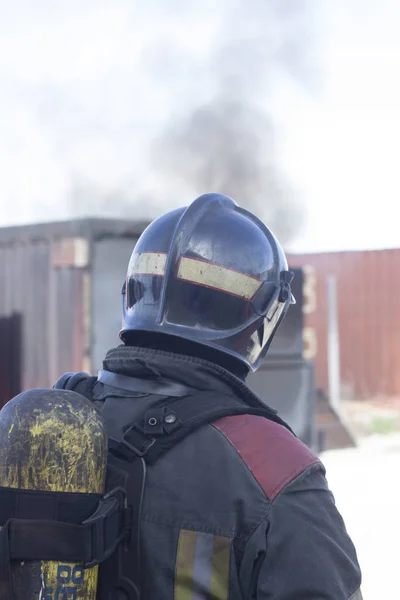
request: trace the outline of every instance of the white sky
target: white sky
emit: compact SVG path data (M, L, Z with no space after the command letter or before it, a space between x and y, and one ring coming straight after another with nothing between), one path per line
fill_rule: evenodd
M326 78L323 99L319 106L309 107L310 113L303 123L298 125L298 131L291 139L292 161L296 169L303 172L309 218L307 227L302 237L295 245L296 249L309 250L400 246L399 211L400 188L399 165L400 119L400 3L396 0L331 0L330 5L324 64ZM298 138L298 147L293 138ZM292 134L296 126L293 122Z
M169 0L146 0L146 14L136 12L139 4L125 0L60 0L56 3L45 0L0 0L0 224L67 217L72 182L90 182L94 189L131 187L162 194L162 183L146 170L143 148L150 133L156 133L169 114L171 105L183 106L195 89L185 83L204 59L219 24L218 13L212 18L215 1L205 0L178 20L167 9ZM351 248L400 246L397 205L400 197L400 178L398 166L400 131L400 2L396 0L318 0L324 9L319 61L323 67L322 92L316 96L300 90L282 74L277 82L273 100L277 119L285 133L280 140L282 164L303 193L308 222L292 248L303 251ZM161 52L165 58L164 73L154 73ZM133 208L131 217L142 216L143 206Z

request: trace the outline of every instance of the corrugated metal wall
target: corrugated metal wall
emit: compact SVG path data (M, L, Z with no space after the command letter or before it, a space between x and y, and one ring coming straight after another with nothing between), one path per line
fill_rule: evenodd
M82 350L85 331L83 324L83 296L85 276L85 268L73 268L68 261L64 265L60 259L66 258L60 250L60 243L43 238L34 240L17 239L0 243L0 279L2 288L0 295L0 317L7 317L14 313L20 314L22 318L22 343L21 356L22 388L51 386L59 375L68 370L82 370Z
M387 397L400 396L400 288L398 277L400 270L400 249L393 250L341 252L321 254L289 255L289 262L292 267L305 266L304 307L306 328L305 335L309 358L316 357L316 372L317 382L324 390L328 390L327 345L327 276L331 275L336 276L340 345L341 380L345 392L357 398L369 398L382 395Z

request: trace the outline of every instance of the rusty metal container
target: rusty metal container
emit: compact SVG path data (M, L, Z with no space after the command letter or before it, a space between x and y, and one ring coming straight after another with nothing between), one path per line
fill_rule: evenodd
M305 325L304 338L307 358L316 360L316 384L324 390L328 391L327 340L327 276L332 275L336 278L340 353L341 381L343 393L355 399L367 399L400 396L400 304L398 276L400 272L400 249L371 251L350 251L315 254L289 255L289 262L292 267L302 267L304 274L304 311Z
M120 291L131 251L146 223L97 219L84 219L72 221L0 229L0 362L3 366L0 403L9 398L16 386L22 389L51 386L61 373L71 370L95 371L100 365L104 346L112 340L117 345L120 322Z

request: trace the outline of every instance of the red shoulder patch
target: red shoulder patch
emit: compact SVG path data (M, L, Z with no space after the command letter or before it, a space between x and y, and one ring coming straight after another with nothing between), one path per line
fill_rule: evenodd
M271 502L273 501L286 485L311 466L320 462L317 456L306 446L283 426L258 415L227 416L212 423L227 439L236 450L248 467Z

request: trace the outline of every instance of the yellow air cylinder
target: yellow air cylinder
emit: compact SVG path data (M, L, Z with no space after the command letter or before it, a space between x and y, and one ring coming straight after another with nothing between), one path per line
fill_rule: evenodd
M77 393L64 390L34 389L20 394L8 402L0 412L0 486L4 487L57 492L88 493L104 494L107 460L107 437L102 419L91 403ZM50 561L37 561L21 562L13 561L11 565L11 578L12 600L95 600L97 587L98 567L83 570L83 565Z

